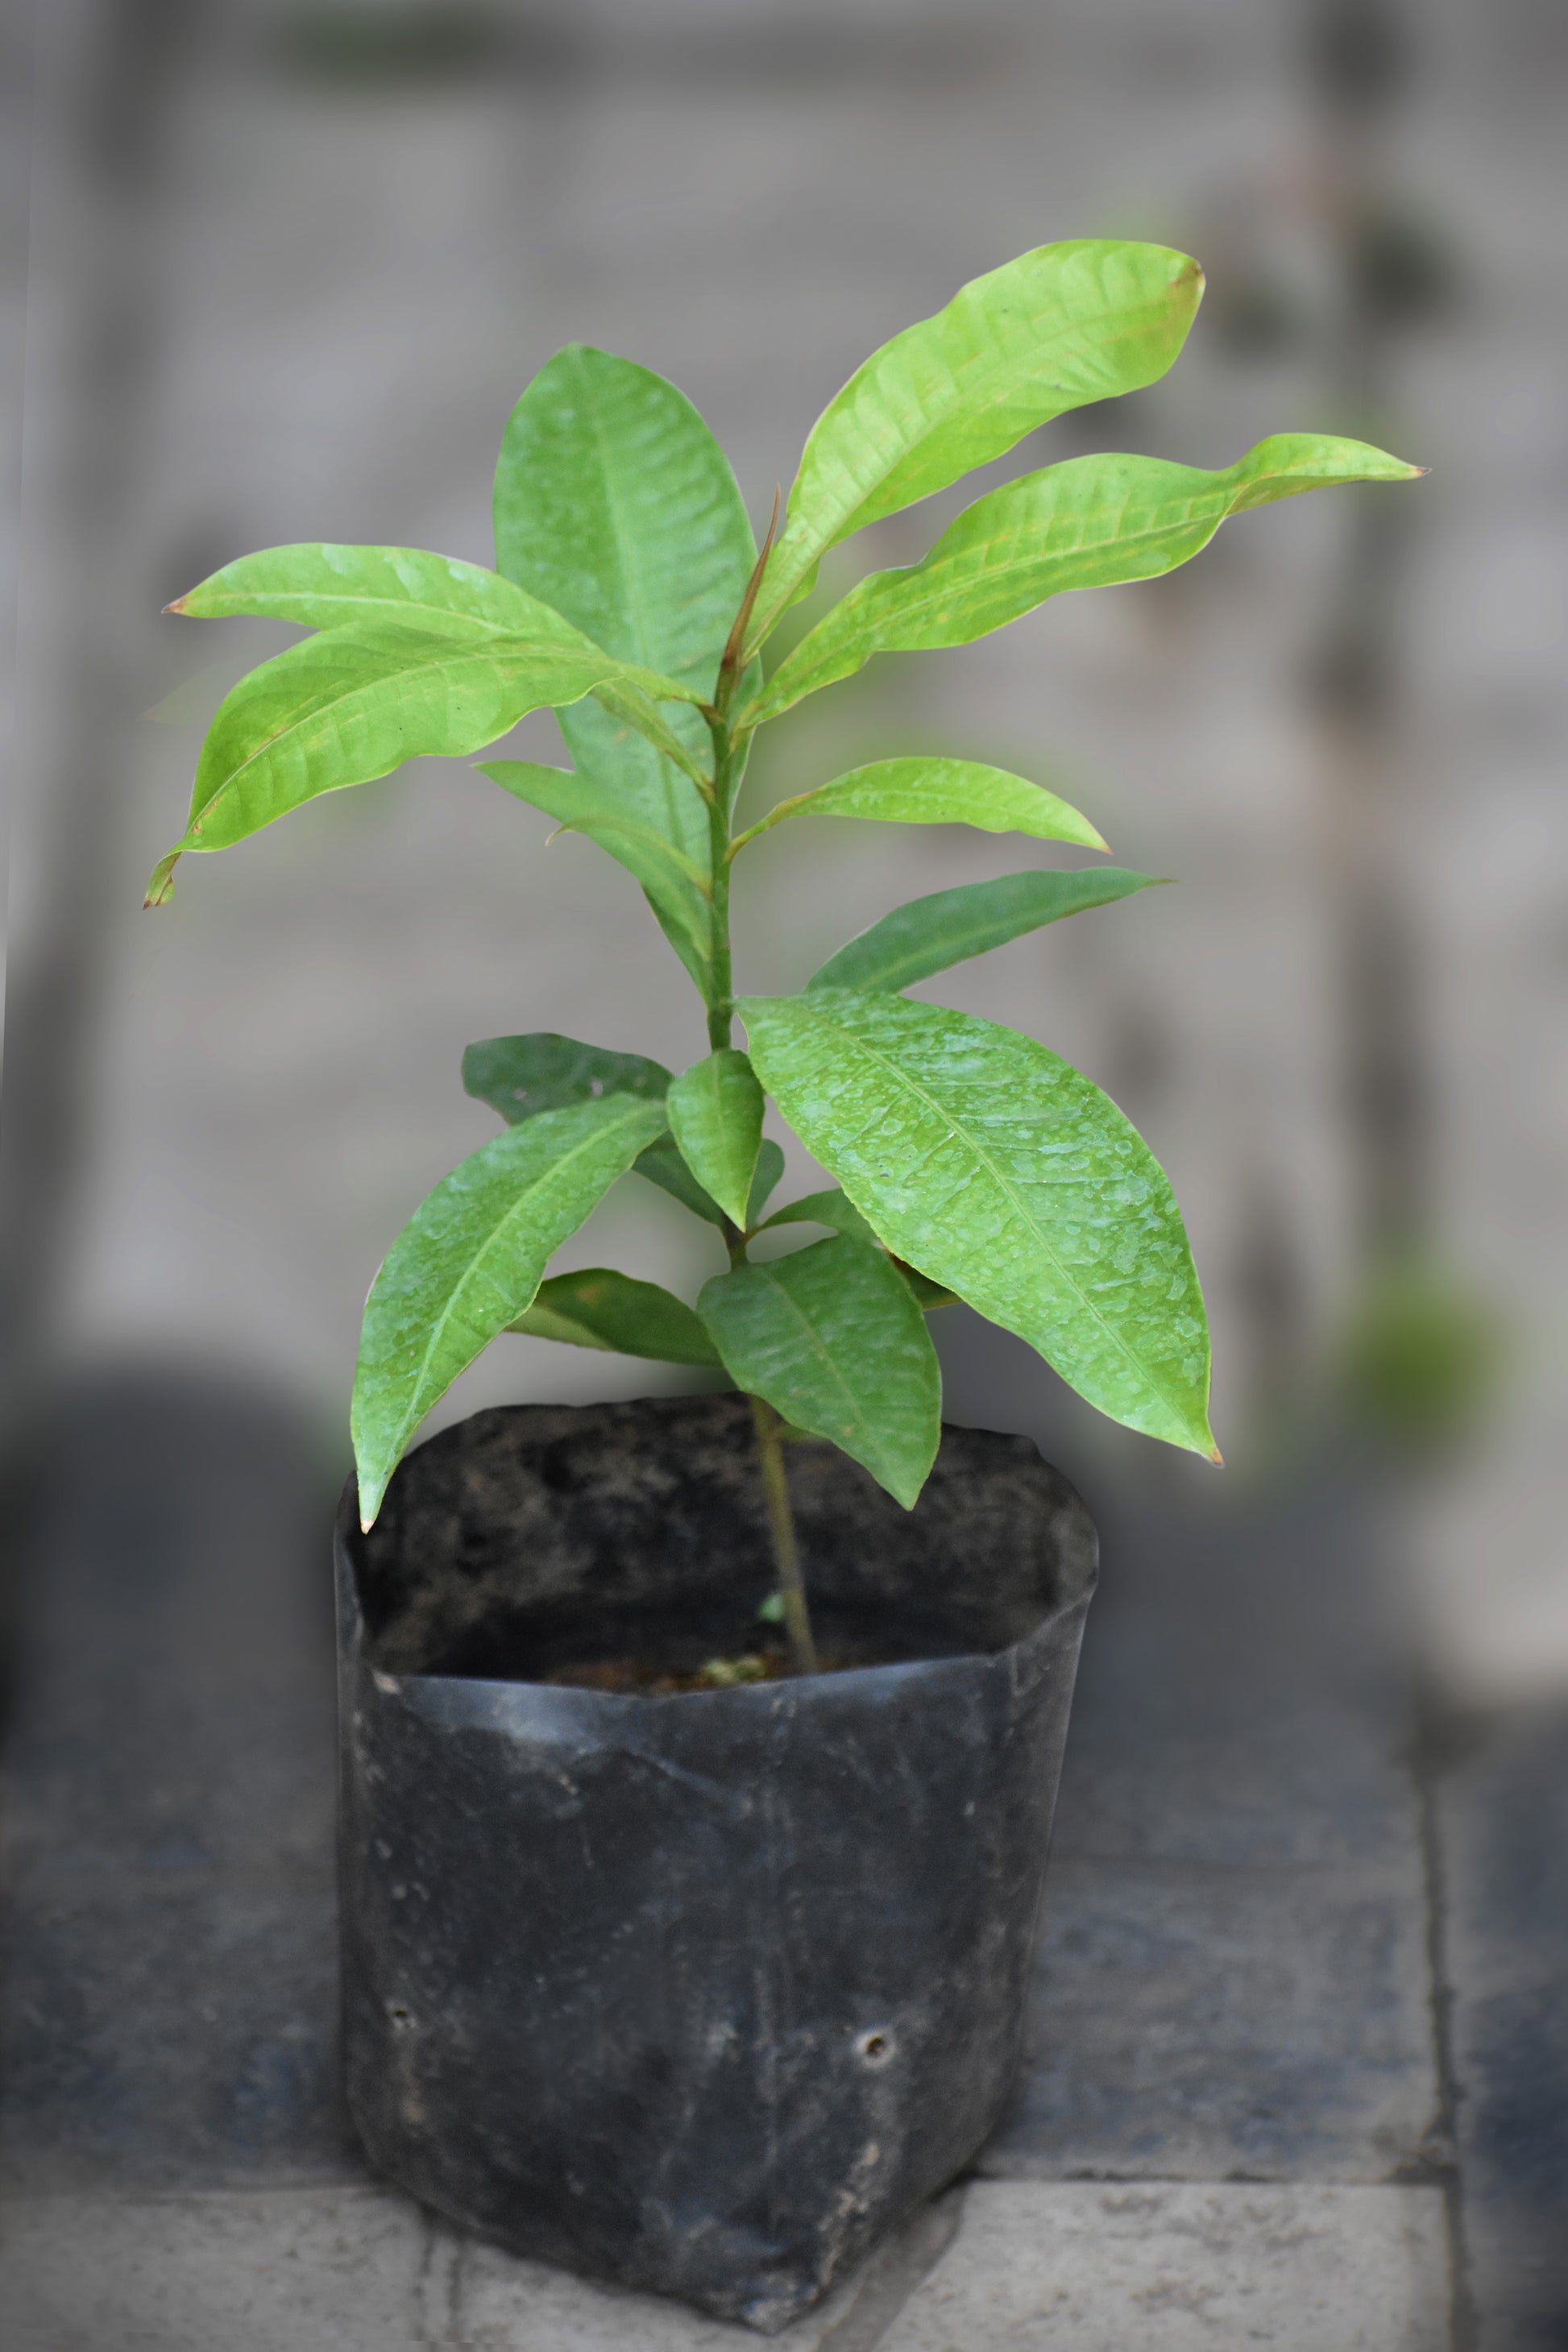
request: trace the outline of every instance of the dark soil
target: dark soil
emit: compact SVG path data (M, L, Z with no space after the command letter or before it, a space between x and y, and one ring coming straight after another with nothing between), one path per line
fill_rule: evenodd
M592 1689L610 1694L645 1696L691 1693L789 1678L792 1671L787 1652L782 1646L738 1656L714 1657L694 1670L678 1670L658 1663L625 1656L557 1668L542 1678L550 1685ZM852 1662L829 1656L822 1658L819 1670L828 1673L845 1671Z

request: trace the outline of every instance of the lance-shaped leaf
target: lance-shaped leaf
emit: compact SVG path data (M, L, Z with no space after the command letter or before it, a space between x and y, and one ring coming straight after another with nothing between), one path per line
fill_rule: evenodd
M1229 515L1314 488L1352 482L1412 479L1424 471L1359 442L1292 434L1268 438L1232 467L1212 472L1135 456L1087 456L1022 478L980 499L953 522L918 566L870 575L858 584L796 646L740 722L749 727L776 717L804 696L856 672L876 653L963 645L1012 622L1058 593L1160 576L1196 555Z
M633 1095L647 1100L662 1100L670 1082L670 1072L650 1058L598 1047L556 1033L546 1032L490 1038L471 1043L463 1053L461 1073L465 1092L492 1107L509 1125L516 1126L542 1113L613 1095Z
M1179 1445L1213 1454L1206 1412L1209 1347L1202 1298L1179 1213L1163 1173L1130 1122L1099 1089L1037 1042L990 1023L899 996L821 990L785 999L744 999L740 1004L758 1074L816 1158L830 1169L891 1251L1037 1349L1073 1388L1113 1419Z
M509 637L464 638L375 623L331 631L296 645L246 676L226 697L213 720L199 758L187 832L156 869L147 903L166 899L174 862L185 850L208 851L229 845L321 793L377 778L420 754L466 755L505 733L530 709L579 698L616 667L609 656Z
M592 776L526 761L497 761L479 763L481 772L513 795L555 818L562 828L584 834L637 878L654 913L700 990L706 987L711 932L711 898L707 872L641 812L641 805L605 787Z
M764 1230L796 1223L812 1223L826 1225L841 1234L880 1246L879 1236L840 1187L823 1189L790 1203L765 1221ZM927 1311L955 1302L955 1294L930 1279L899 1258L889 1260L909 1286L921 1307Z
M531 1305L552 1252L582 1224L597 1202L664 1125L663 1104L622 1095L544 1114L490 1139L437 1186L395 1240L372 1286L364 1316L351 1416L363 1526L374 1522L393 1471L419 1423L468 1364Z
M1181 347L1203 291L1203 273L1192 258L1162 247L1115 240L1079 240L1040 247L967 284L943 310L901 332L866 361L813 427L789 500L787 527L769 560L748 641L759 646L786 606L812 585L821 554L865 525L931 494L1012 447L1027 433L1070 408L1144 386L1166 372Z
M941 1374L921 1310L884 1253L859 1240L835 1237L770 1263L747 1263L707 1282L700 1295L699 1309L736 1385L767 1401L793 1427L829 1440L861 1464L906 1509L913 1507L932 1463L940 1438Z
M721 1361L703 1323L692 1308L662 1286L605 1268L590 1268L546 1278L541 1285L531 1306L508 1327L511 1331L645 1359L717 1368Z
M671 1082L666 1106L670 1130L685 1160L700 1184L738 1227L743 1229L761 1144L764 1098L746 1055L735 1048L718 1048Z
M806 986L895 992L1073 913L1114 902L1154 884L1161 878L1114 867L1019 873L931 894L896 908L844 946L819 969Z
M948 758L906 757L868 763L814 790L779 803L731 845L731 855L784 819L800 815L845 817L870 821L935 824L960 823L990 832L1019 832L1039 838L1104 850L1107 845L1087 818L1049 791L1007 772L983 763Z
M652 1145L638 1157L635 1170L697 1215L716 1225L723 1224L726 1213L698 1181L675 1143L667 1137ZM747 1209L747 1230L754 1224L762 1207L784 1173L784 1162L783 1150L771 1139L763 1138L760 1147Z
M247 615L271 617L314 629L382 624L465 636L521 638L595 656L606 650L555 607L498 572L419 549L300 542L260 551L232 562L167 608L173 613L197 618ZM613 682L598 688L617 730L629 725L695 773L691 753L655 707L658 698L691 701L695 688L649 667L620 661ZM694 731L706 740L700 721Z
M728 459L693 404L668 381L627 360L578 343L555 354L527 386L506 425L495 478L494 512L498 568L567 616L597 643L624 660L673 677L704 698L711 696L723 647L756 560L751 526ZM643 818L704 867L710 855L707 811L667 759L619 722L617 712L587 703L563 718L563 732L577 769L637 802ZM691 762L709 763L711 746L698 715L676 709L667 722Z

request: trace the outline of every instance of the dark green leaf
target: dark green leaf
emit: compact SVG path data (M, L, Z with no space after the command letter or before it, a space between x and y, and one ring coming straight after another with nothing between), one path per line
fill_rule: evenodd
M966 824L990 832L1020 832L1039 838L1103 850L1108 845L1081 814L1044 788L1007 772L983 763L947 758L915 756L882 761L858 768L826 784L778 803L732 844L731 855L780 822L794 816L833 816L868 821Z
M666 1104L670 1130L682 1155L700 1185L739 1228L743 1229L761 1143L764 1097L744 1053L733 1048L718 1048L671 1082Z
M940 971L1076 912L1111 903L1153 884L1160 878L1110 866L1073 871L1020 873L935 893L898 908L839 950L808 982L808 988L837 987L861 992L900 992Z
M692 1365L718 1366L721 1361L699 1316L680 1299L657 1284L637 1280L612 1269L592 1267L551 1277L542 1283L531 1306L508 1328L515 1332L646 1359Z
M613 667L608 656L488 635L471 638L367 624L308 638L247 675L226 697L212 723L199 759L187 832L157 869L147 902L167 898L174 863L182 853L226 847L321 793L377 778L419 754L466 755L505 733L529 710L581 698Z
M784 1155L780 1146L770 1139L764 1138L760 1145L755 1171L747 1207L747 1230L754 1227L763 1208L784 1172Z
M765 1264L745 1264L706 1283L698 1307L731 1377L744 1391L762 1397L795 1427L828 1439L865 1466L907 1509L913 1507L934 1457L940 1435L941 1376L922 1317L908 1288L881 1251L857 1240L835 1238Z
M1203 1304L1180 1215L1163 1174L1131 1125L1099 1089L1037 1042L986 1021L899 997L819 989L797 997L741 1001L757 1073L815 1157L832 1171L891 1251L1037 1349L1075 1389L1115 1420L1177 1444L1213 1454L1207 1421L1208 1340Z
M531 1305L549 1259L664 1125L663 1103L619 1095L546 1113L490 1139L436 1187L395 1242L372 1286L365 1310L351 1415L363 1525L373 1524L393 1470L419 1423L468 1364Z
M749 727L776 717L804 696L855 673L876 653L963 645L1010 623L1060 592L1157 577L1197 554L1228 516L1313 488L1354 481L1413 479L1421 470L1358 442L1295 434L1268 438L1232 467L1212 472L1136 456L1087 456L1027 475L986 495L958 517L918 566L870 575L857 585L795 647L739 723Z
M541 1113L611 1095L629 1094L649 1100L662 1099L670 1083L670 1073L654 1060L591 1045L553 1032L481 1039L465 1048L461 1068L464 1091L493 1108L509 1125L516 1126Z
M711 933L711 906L707 876L669 837L638 814L637 805L589 776L531 762L496 761L478 763L482 772L508 792L557 819L563 829L579 832L607 852L639 881L655 915L700 990L705 988Z
M787 527L770 558L748 642L760 645L785 607L811 585L822 553L869 522L940 489L1013 446L1026 434L1074 406L1123 394L1162 376L1178 353L1203 291L1203 273L1190 257L1160 247L1119 240L1078 240L1039 247L965 285L943 310L898 334L862 365L813 427L789 500Z

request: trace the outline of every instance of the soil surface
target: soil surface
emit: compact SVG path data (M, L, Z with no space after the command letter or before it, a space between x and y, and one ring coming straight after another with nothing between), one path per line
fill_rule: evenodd
M714 1657L695 1669L679 1670L661 1664L631 1657L619 1657L556 1668L542 1679L551 1685L584 1688L621 1695L669 1695L698 1692L789 1678L793 1672L786 1649L777 1647L735 1656ZM819 1671L830 1673L847 1670L852 1661L827 1656L820 1659Z

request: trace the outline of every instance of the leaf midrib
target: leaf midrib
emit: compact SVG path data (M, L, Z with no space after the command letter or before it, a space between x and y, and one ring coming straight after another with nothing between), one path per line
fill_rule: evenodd
M782 1300L808 1339L822 1366L847 1402L856 1433L865 1440L874 1440L877 1434L875 1419L847 1378L816 1326L782 1283L772 1267L763 1264L751 1269L762 1276L776 1297ZM885 1462L888 1456L878 1448L878 1458Z

